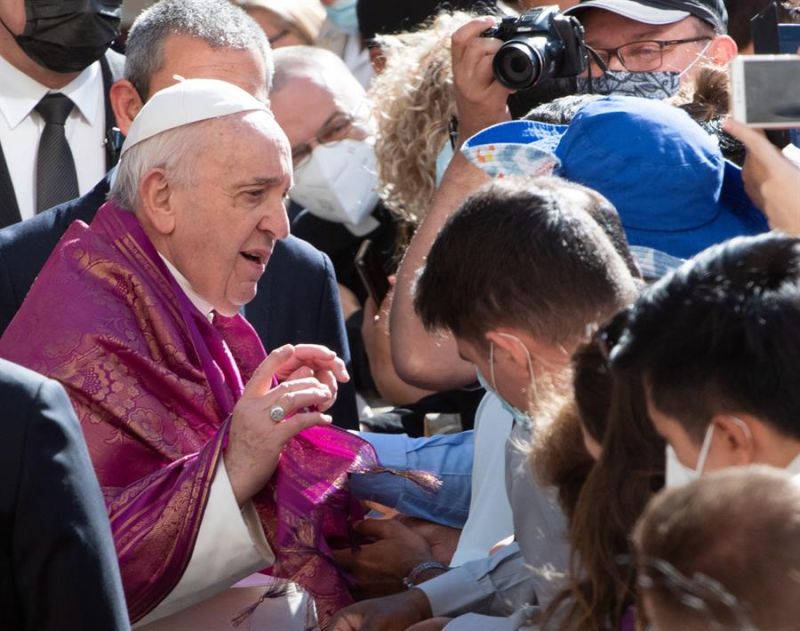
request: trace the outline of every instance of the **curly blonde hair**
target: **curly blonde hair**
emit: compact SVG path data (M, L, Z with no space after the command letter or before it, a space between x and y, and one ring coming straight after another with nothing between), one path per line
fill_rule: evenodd
M426 213L435 190L436 162L438 154L449 140L449 123L455 111L452 83L451 48L450 41L452 33L475 16L466 12L444 12L435 17L428 27L414 32L380 36L377 41L386 60L385 70L374 79L369 95L374 106L377 127L375 148L378 159L379 193L387 208L416 224Z

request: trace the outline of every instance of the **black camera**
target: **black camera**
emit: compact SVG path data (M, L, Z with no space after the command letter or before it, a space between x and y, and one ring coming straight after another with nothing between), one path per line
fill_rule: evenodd
M548 6L526 11L518 17L507 16L496 26L485 31L481 36L500 39L505 41L493 59L493 69L497 80L510 89L523 90L530 88L549 78L564 78L577 76L586 69L588 56L585 44L584 29L577 19L561 14L558 6Z

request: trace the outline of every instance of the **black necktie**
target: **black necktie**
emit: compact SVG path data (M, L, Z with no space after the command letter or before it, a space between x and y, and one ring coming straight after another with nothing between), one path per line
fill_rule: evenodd
M66 96L60 93L45 95L34 109L41 115L46 123L40 139L37 159L36 182L36 209L37 213L78 196L79 192L74 160L65 135L65 122L74 106L73 102Z

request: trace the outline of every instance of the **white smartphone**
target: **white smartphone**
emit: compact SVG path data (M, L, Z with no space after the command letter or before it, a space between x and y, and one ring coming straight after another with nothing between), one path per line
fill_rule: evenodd
M732 116L736 120L754 127L769 129L783 129L800 127L800 55L739 55L730 62L730 70L732 94Z

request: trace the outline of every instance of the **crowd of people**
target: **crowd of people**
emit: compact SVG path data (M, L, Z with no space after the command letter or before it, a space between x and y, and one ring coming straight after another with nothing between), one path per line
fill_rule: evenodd
M115 631L254 629L346 631L480 631L791 630L799 626L800 396L792 394L800 341L800 148L797 134L765 132L732 117L731 61L764 47L752 25L772 16L777 34L800 31L800 2L785 0L586 0L552 3L529 0L145 0L6 0L0 10L0 397L7 408L0 430L0 629ZM783 86L800 109L800 85ZM525 29L525 20L537 20L536 40Z

